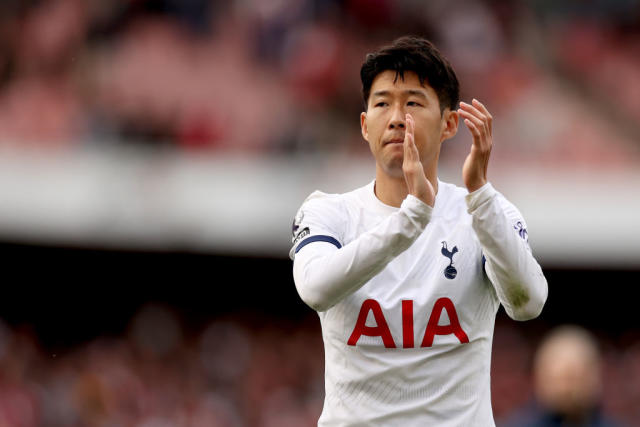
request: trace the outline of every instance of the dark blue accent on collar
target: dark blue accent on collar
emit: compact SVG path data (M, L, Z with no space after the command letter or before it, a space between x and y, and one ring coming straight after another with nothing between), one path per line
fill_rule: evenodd
M314 235L300 242L295 251L296 254L303 247L310 243L320 241L330 243L334 245L339 249L341 248L341 244L334 238L330 236L322 235Z

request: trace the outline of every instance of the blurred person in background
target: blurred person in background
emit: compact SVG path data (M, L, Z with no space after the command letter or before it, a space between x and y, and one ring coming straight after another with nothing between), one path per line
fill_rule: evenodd
M492 116L481 102L459 103L459 84L452 66L428 40L405 36L378 51L368 54L361 70L365 111L361 115L361 131L376 160L375 181L346 194L311 193L294 218L292 257L295 284L301 299L320 314L325 350L325 403L318 425L494 425L490 394L490 360L495 316L501 303L512 319L525 320L538 316L547 298L547 282L529 247L526 225L519 211L488 183L487 170L492 144ZM438 180L438 160L442 143L456 134L460 116L474 138L462 171L465 189Z
M603 413L601 406L602 375L601 356L595 339L586 329L573 325L563 325L554 329L546 336L536 352L533 369L535 399L525 407L518 410L505 421L505 426L522 427L552 427L559 426L602 427L619 425Z

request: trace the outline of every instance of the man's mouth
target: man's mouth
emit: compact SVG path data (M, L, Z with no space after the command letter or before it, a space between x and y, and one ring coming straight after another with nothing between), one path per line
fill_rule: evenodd
M385 142L383 145L394 144L403 144L404 140L404 137L395 137L397 138L393 138L386 141Z

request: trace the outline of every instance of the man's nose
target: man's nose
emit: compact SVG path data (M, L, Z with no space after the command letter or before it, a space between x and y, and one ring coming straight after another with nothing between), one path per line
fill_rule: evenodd
M406 125L405 124L405 113L402 108L395 108L389 124L389 129L404 129Z

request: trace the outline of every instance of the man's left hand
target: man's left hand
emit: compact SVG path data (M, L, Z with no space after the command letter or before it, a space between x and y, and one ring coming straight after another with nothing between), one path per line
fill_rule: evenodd
M472 192L480 188L487 183L487 172L490 155L492 147L492 117L484 105L475 99L473 99L471 105L460 101L460 108L456 111L464 120L465 125L468 127L473 137L473 141L470 152L465 161L463 167L463 181L469 192Z

